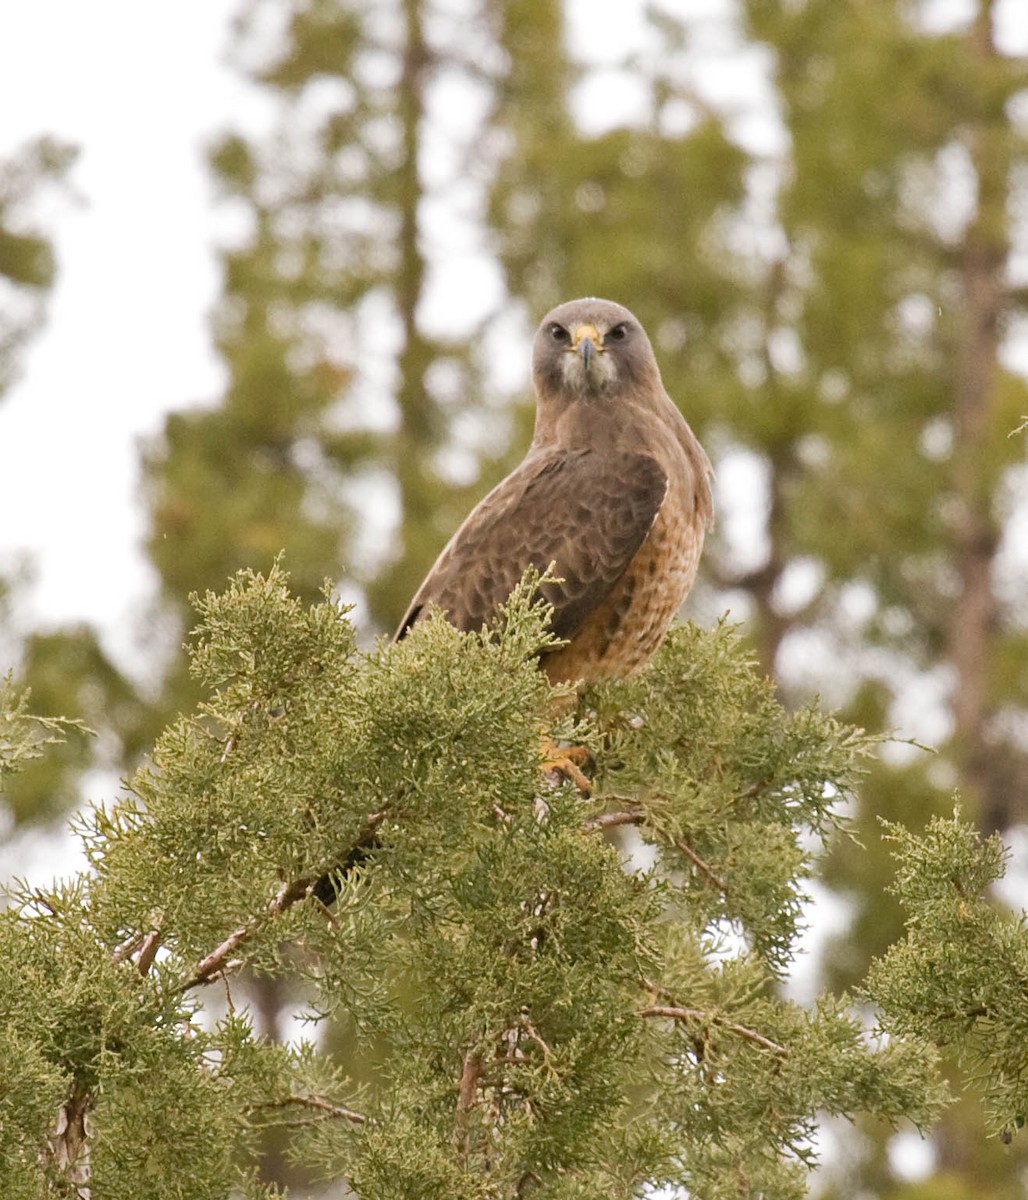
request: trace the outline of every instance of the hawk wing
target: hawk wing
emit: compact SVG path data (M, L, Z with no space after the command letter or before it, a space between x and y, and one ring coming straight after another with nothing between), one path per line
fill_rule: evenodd
M667 491L668 479L656 460L645 454L610 456L589 450L570 453L558 449L526 460L472 511L440 556L417 593L394 638L398 641L431 606L440 609L452 624L465 631L476 630L495 616L529 566L543 572L553 563L558 582L545 582L540 591L554 609L551 628L562 639L571 639L615 585L648 535Z

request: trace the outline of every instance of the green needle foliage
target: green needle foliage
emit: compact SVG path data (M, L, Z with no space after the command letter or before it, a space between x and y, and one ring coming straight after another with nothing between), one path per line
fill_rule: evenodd
M550 635L531 578L512 597L501 628L464 636L440 619L418 627L402 644L360 652L346 614L330 597L306 607L277 566L266 576L241 573L226 593L201 598L191 666L207 696L197 711L169 727L123 797L79 820L92 871L71 883L39 892L16 888L0 922L0 1193L15 1198L91 1193L106 1198L271 1196L259 1175L259 1145L270 1126L287 1136L289 1153L320 1179L343 1182L362 1200L637 1197L658 1186L685 1186L694 1197L802 1197L818 1112L930 1122L943 1099L932 1048L920 1037L871 1038L843 998L801 1007L773 986L794 955L798 904L818 837L834 832L833 803L855 787L869 740L814 710L785 711L727 628L680 628L640 678L595 689L576 720L565 688L552 688L533 660ZM258 1038L232 998L235 972L241 968L304 983L310 1020L343 1016L356 1031L354 1054L375 1050L379 1069L358 1086L356 1064L333 1062L314 1040L284 1047ZM596 753L596 788L591 798L540 771L545 740L574 737ZM329 910L311 894L312 884L331 871L339 897ZM607 838L628 828L634 840L618 846Z
M13 776L44 755L45 748L61 745L69 728L82 729L78 722L37 715L29 711L29 695L15 686L12 673L0 678L0 795L7 789Z
M1024 916L1001 908L990 899L988 888L1004 874L1005 851L997 835L984 838L956 811L951 818L934 818L922 836L889 824L888 828L898 869L894 888L907 914L907 937L874 963L868 979L868 993L880 1007L888 1027L901 1036L911 1031L929 1037L936 1043L950 1048L970 1079L976 1080L983 1095L990 1129L1009 1139L1012 1130L1023 1126L1028 1106L1028 937Z

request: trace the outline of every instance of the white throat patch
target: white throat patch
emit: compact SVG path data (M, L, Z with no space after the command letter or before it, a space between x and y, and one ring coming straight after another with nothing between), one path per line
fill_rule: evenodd
M565 351L561 357L561 371L565 387L569 390L578 393L589 391L605 392L616 382L617 376L616 368L609 352L598 351L592 355L588 368L581 354L576 351Z

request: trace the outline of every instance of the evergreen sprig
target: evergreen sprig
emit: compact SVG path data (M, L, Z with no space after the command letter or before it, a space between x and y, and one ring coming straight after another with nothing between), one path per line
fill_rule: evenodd
M985 1100L990 1128L1007 1138L1025 1123L1028 1104L1028 933L1024 912L1012 913L996 901L989 889L1004 873L1006 851L997 835L983 837L957 808L950 818L934 818L920 835L896 825L886 824L897 866L894 889L906 912L906 937L873 964L867 980L867 993L880 1007L886 1028L900 1036L920 1036L950 1050L970 1078L977 1080Z
M19 690L14 683L13 674L0 675L0 794L4 789L5 778L23 768L27 762L41 757L49 746L57 745L63 742L69 729L89 733L81 721L40 715L29 712L30 694L26 689Z

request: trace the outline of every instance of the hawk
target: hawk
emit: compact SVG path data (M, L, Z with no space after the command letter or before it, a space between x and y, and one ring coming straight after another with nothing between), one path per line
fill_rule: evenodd
M413 599L394 640L435 609L461 630L474 631L493 618L529 566L542 573L552 566L554 578L539 589L553 607L552 630L566 643L544 653L539 664L553 682L583 684L633 673L653 655L693 583L712 509L709 460L690 428L665 391L649 338L630 310L606 299L586 298L563 303L544 316L533 341L532 370L537 402L534 436L524 460L475 507L447 544Z
M626 308L605 299L587 298L561 304L546 315L535 336L532 362L537 408L534 436L523 462L473 509L443 550L412 601L393 639L398 640L435 609L467 633L493 619L529 566L542 573L553 565L553 577L540 586L553 611L551 628L565 643L541 654L540 665L552 682L579 685L630 674L641 667L657 649L693 582L712 511L709 460L683 417L665 392L650 342L640 324ZM544 769L557 769L589 796L591 784L575 764L577 746L558 751L546 738ZM378 842L370 830L353 848L339 870L345 876ZM326 905L336 898L334 878L325 874L311 890Z

